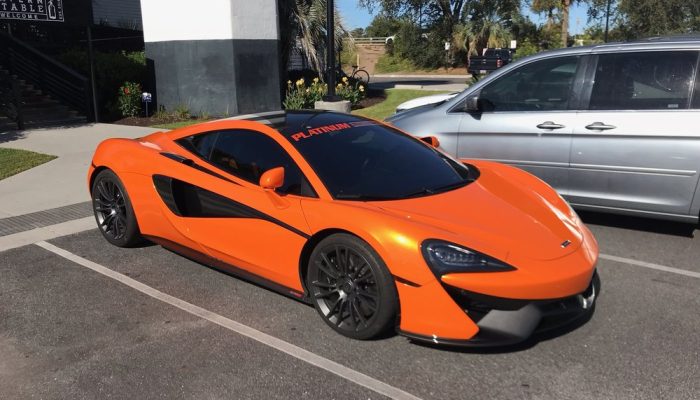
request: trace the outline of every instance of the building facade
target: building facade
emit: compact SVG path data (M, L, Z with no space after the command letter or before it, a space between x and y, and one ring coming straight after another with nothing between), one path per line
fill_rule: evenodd
M281 102L280 85L278 13L277 0L257 0L254 4L244 0L208 0L204 2L190 2L166 0L141 0L141 8L146 56L153 69L155 80L155 93L158 105L170 110L184 106L193 114L206 113L217 116L223 116L278 109Z

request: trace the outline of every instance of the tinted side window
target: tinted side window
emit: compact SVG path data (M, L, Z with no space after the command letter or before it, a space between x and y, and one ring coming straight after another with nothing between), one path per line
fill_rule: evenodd
M480 97L484 111L543 111L564 110L568 109L572 86L577 70L579 57L575 56L555 58L533 62L522 66L499 78L481 90Z
M209 159L214 144L217 138L218 132L211 132L209 133L205 133L184 138L177 141L177 142L188 150L200 156L205 159Z
M212 163L232 174L257 185L260 177L265 171L277 167L285 167L285 181L279 192L299 195L314 196L313 191L296 164L288 154L274 139L258 132L246 130L230 130L201 134L186 139L194 150Z
M670 51L668 52L650 52L606 54L599 55L594 84L588 109L595 110L614 110L687 109L695 75L698 53L693 51Z

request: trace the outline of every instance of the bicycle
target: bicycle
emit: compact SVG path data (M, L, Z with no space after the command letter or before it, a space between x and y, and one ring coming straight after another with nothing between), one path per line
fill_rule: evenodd
M350 77L356 79L362 82L364 86L368 85L370 81L370 76L368 72L363 68L362 68L357 65L352 65L352 71Z

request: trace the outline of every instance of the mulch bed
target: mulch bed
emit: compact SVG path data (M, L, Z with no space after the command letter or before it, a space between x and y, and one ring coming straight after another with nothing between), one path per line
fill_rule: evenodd
M386 93L382 90L373 90L371 89L367 91L367 97L359 102L360 103L352 108L355 109L360 109L369 107L379 103L386 99Z
M134 126L150 127L150 126L166 124L183 121L182 119L170 118L160 118L153 116L148 117L129 117L110 122L114 124ZM371 89L367 91L367 97L359 102L360 103L352 108L355 109L360 109L369 107L386 100L386 93L382 90L373 90ZM196 118L192 118L194 121Z
M170 118L158 118L154 116L148 117L129 117L110 122L110 123L124 125L149 127L155 125L167 124L177 122L183 121L182 119Z

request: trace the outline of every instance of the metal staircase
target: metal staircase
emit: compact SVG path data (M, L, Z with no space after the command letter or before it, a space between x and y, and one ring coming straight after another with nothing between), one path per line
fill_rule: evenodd
M24 129L36 127L75 124L92 120L92 113L89 82L86 78L28 45L6 34L0 33L0 130L17 129Z

